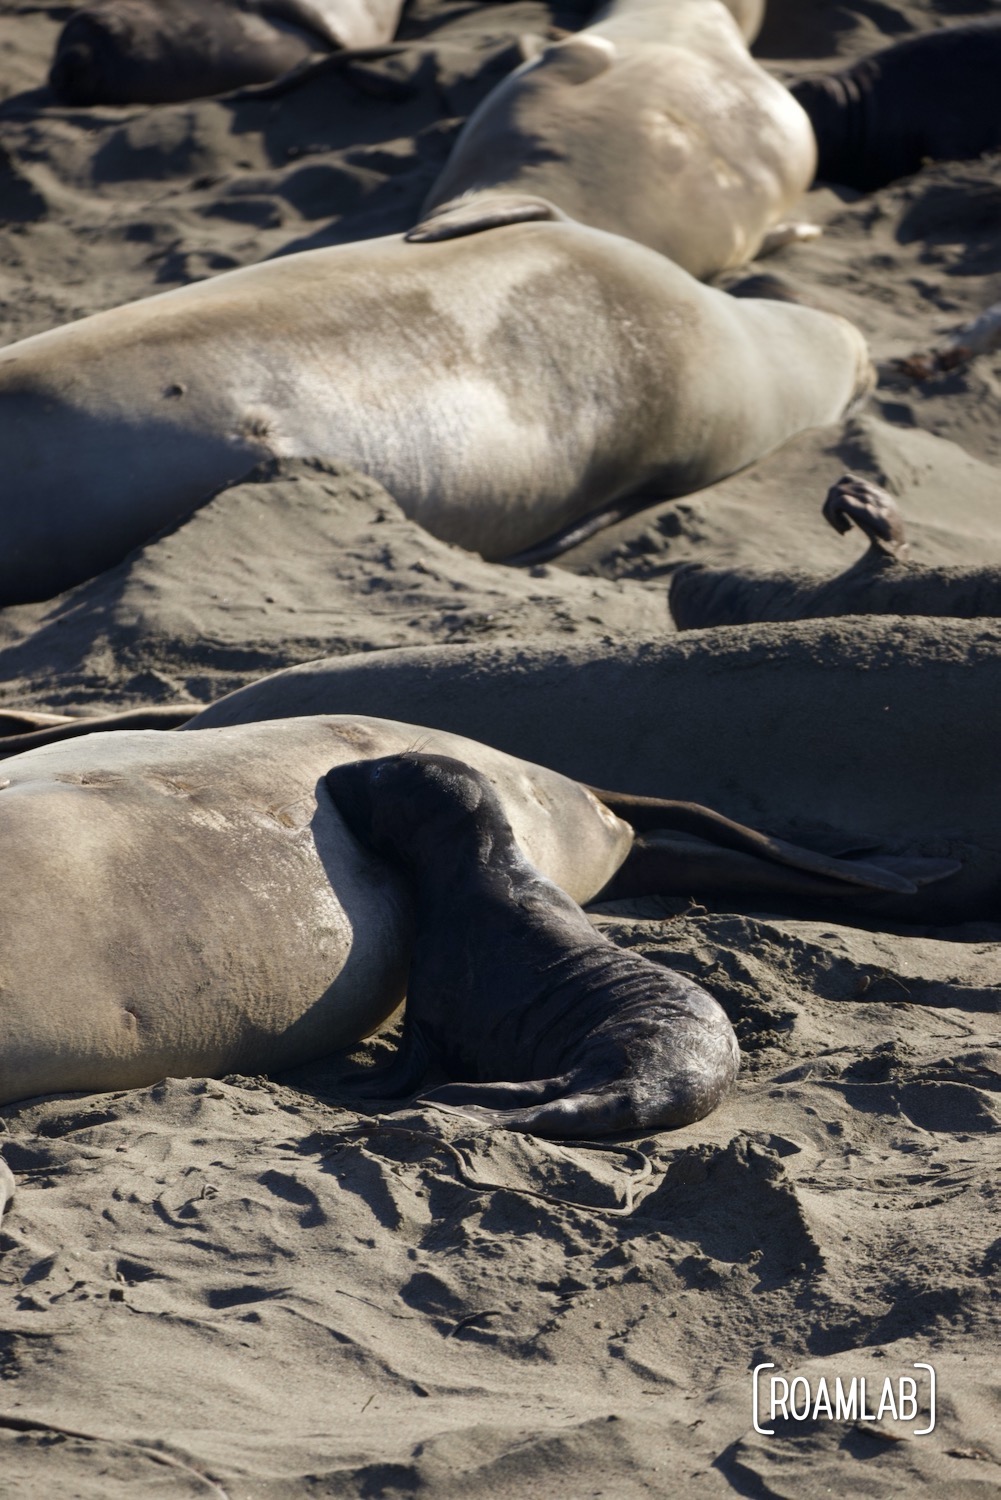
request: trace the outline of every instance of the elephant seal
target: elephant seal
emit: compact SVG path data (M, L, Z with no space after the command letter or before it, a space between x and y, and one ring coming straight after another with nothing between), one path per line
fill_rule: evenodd
M752 60L735 18L719 0L611 0L587 29L551 45L504 80L470 117L409 238L424 241L469 234L501 224L565 215L648 245L701 279L754 257L769 231L811 184L817 157L809 120L787 91Z
M388 42L398 23L403 0L97 0L74 11L60 35L48 81L57 98L70 105L166 103L218 94L275 78L318 53L341 48L363 48Z
M435 535L494 559L507 557L625 494L673 495L700 488L760 457L805 427L833 422L870 390L873 376L863 336L844 319L806 307L734 298L702 285L651 249L571 222L517 224L469 239L413 246L398 236L303 253L243 269L87 318L0 350L0 470L3 474L4 547L0 561L0 605L49 597L105 568L269 457L341 458L380 481L410 517Z
M384 1070L374 1070L361 1082L367 1097L387 1099L414 1093L433 1061L460 1081L422 1093L422 1098L508 1129L555 1137L589 1136L687 1125L711 1112L730 1088L740 1065L736 1037L724 1011L706 991L684 976L617 946L594 929L579 906L524 858L496 793L481 772L444 755L410 753L336 767L325 780L335 804L357 840L399 870L414 898L416 937L407 983L407 1005L398 1057Z
M962 861L963 870L945 883L894 902L904 920L965 921L977 914L996 915L1001 894L1001 801L996 794L996 746L1001 740L1001 621L848 617L700 631L641 641L527 642L398 649L315 661L260 679L205 708L181 732L296 713L387 711L497 745L512 754L545 763L592 787L616 787L635 796L670 796L715 808L726 816L814 847L847 848L842 836L895 852Z
M846 475L831 488L822 511L826 520L842 533L856 525L869 537L869 549L851 568L832 578L790 573L776 575L759 572L721 570L685 563L672 574L669 595L671 614L679 629L684 630L767 621L788 621L848 615L918 615L961 618L1001 617L1001 567L924 567L901 560L906 547L902 517L894 499L877 484L861 476Z
M584 789L558 775L457 738L397 722L353 717L300 719L195 735L132 731L37 749L6 762L0 793L0 825L8 855L0 954L0 1105L41 1093L132 1087L165 1076L281 1068L353 1043L380 1024L402 999L412 920L409 901L398 878L357 846L334 808L321 778L336 763L408 750L416 744L469 761L490 780L529 860L579 899L591 899L608 881L630 849L633 831Z
M991 17L910 37L869 56L838 72L799 79L790 86L791 93L808 115L818 144L817 178L869 192L919 170L925 161L967 159L1001 147L1001 114L997 107L997 81L1001 65L1001 18Z

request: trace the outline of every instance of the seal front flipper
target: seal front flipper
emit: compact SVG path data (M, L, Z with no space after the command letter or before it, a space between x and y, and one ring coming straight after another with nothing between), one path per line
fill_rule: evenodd
M370 1068L337 1081L337 1093L346 1097L368 1101L397 1100L414 1093L427 1072L431 1058L431 1049L418 1021L409 1016L404 1024L404 1031L399 1050L391 1062L382 1067Z
M567 216L546 199L522 194L506 194L502 196L475 194L455 201L435 210L403 236L407 241L421 243L457 238L512 224L534 221L567 221Z
M15 1183L12 1173L4 1160L0 1156L0 1223L2 1223L4 1212L13 1197L15 1190Z
M822 509L823 518L840 534L847 534L853 525L858 527L868 539L872 549L885 557L896 558L906 554L908 547L903 519L897 502L885 489L864 477L846 473L829 490Z

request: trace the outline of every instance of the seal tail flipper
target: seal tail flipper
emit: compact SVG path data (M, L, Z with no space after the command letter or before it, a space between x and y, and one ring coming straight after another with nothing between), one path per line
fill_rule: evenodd
M19 754L35 748L92 733L117 730L158 729L166 730L179 728L200 711L202 704L159 706L127 710L107 715L72 717L49 716L54 722L31 727L30 720L44 716L0 714L0 727L9 729L12 719L21 718L25 725L24 731L0 735L0 759Z
M456 200L432 212L405 235L406 241L424 243L460 237L512 224L534 221L563 221L567 216L546 199L518 194L490 197L479 194Z
M835 883L812 893L825 895L846 885L873 891L912 895L918 886L954 874L960 866L953 860L920 861L915 867L923 872L920 882L895 868L892 862L874 857L866 860L841 859L752 829L698 804L605 791L588 786L594 796L639 833L666 835L670 832L691 834L717 848L755 857L757 861L785 867ZM670 877L671 850L663 869L664 878ZM766 888L758 881L753 888ZM622 869L629 866L632 854Z
M831 874L816 873L694 838L663 831L639 836L625 862L597 900L626 899L643 895L711 896L787 895L804 898L863 896L894 892L906 895L914 895L919 888L957 873L962 866L955 860L913 857L871 856L865 860L849 860L825 855Z

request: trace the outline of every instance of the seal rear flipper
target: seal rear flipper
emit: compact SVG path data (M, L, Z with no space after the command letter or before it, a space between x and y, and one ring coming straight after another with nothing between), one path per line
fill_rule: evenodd
M866 890L911 895L917 890L916 882L884 861L839 859L751 828L699 804L607 791L588 786L589 791L639 833L648 833L666 840L670 833L688 833L716 849L747 855L764 866L782 867L821 879L824 883L811 888L800 882L797 888L801 894L830 894L850 885ZM619 873L620 877L646 846L658 852L650 840L638 840ZM660 852L663 879L672 879L671 850ZM927 879L941 879L957 870L952 861L938 862L938 872ZM767 885L763 876L750 888L784 890L791 888L781 884ZM663 887L628 894L671 894ZM691 878L685 892L690 894ZM717 868L726 869L724 861Z
M461 237L508 225L531 221L565 221L567 216L546 199L518 194L512 194L497 198L478 195L456 201L432 212L404 236L407 241L423 243Z
M707 896L786 895L805 898L834 896L843 898L893 892L905 895L916 894L918 888L956 874L961 867L955 860L870 855L866 860L849 860L819 855L817 872L761 858L746 852L719 846L699 837L681 837L662 830L638 837L626 861L597 899L612 900L647 895ZM823 873L825 864L831 873Z
M76 717L4 713L0 715L0 728L10 728L13 721L20 719L26 724L22 732L13 732L0 736L0 759L19 754L38 747L97 732L152 729L169 730L180 728L201 710L200 704L177 706L154 706L147 708L124 710L114 714ZM49 719L49 723L31 724L32 719Z

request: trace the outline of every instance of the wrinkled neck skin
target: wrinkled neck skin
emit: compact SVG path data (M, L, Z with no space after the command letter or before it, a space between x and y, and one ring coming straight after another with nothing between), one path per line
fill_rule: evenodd
M817 178L826 181L854 183L867 152L867 142L870 138L872 88L877 71L871 61L843 73L800 80L791 87L791 92L808 116L817 142L818 152Z

